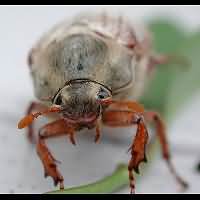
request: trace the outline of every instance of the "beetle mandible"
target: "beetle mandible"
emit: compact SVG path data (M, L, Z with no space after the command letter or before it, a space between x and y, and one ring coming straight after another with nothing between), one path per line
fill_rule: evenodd
M26 117L21 120L18 125L20 129L28 126L28 136L31 142L34 138L33 129L33 123L34 119L41 115L47 115L51 113L55 113L57 117L56 121L50 123L40 128L38 141L36 143L37 152L44 166L45 176L52 176L55 185L60 184L60 190L64 188L64 179L56 165L56 161L46 145L45 140L50 137L55 137L59 135L68 135L72 144L76 144L74 134L83 128L96 129L95 142L99 141L101 133L100 132L101 126L122 127L136 125L137 129L130 148L131 156L128 166L131 193L135 192L135 183L133 170L139 174L139 163L148 161L145 155L145 150L148 139L148 131L146 127L146 123L153 122L156 128L156 133L159 139L162 149L163 158L166 160L171 172L181 186L186 187L187 183L178 175L171 161L164 123L160 116L157 112L145 110L142 105L136 102L143 92L146 83L154 70L156 65L165 63L169 61L168 55L157 54L153 51L150 33L144 28L130 22L127 18L120 16L111 16L105 13L100 13L95 15L81 15L76 17L71 21L64 21L54 27L45 34L41 38L31 49L28 56L28 63L32 77L35 94L39 101L37 102L32 102L27 111ZM33 110L38 110L38 112L32 114Z

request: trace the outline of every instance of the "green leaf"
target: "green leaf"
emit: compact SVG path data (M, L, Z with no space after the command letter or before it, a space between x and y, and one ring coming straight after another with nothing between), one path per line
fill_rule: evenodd
M101 180L94 183L77 187L65 189L66 190L59 190L47 193L48 194L74 194L74 193L78 194L83 193L109 193L113 192L117 189L126 185L127 185L128 175L127 170L127 166L128 165L122 164L118 166L114 172L114 173L109 176L106 177Z
M175 79L174 79L172 83L166 100L166 103L165 112L168 119L171 116L173 116L190 100L192 96L193 96L198 92L200 91L200 32L196 33L192 37L187 39L180 47L178 51L180 53L188 58L190 62L190 65L188 69L185 73L176 73Z
M144 104L146 109L151 109L159 111L163 115L165 115L164 111L165 111L166 102L169 90L172 83L175 77L175 72L177 69L180 74L184 72L181 68L175 65L159 65L161 66L156 66L156 70L153 78L150 82L146 88L145 92L140 101L140 102ZM158 53L169 54L180 56L176 51L182 43L186 40L187 36L183 28L179 27L175 22L170 22L167 20L158 20L150 23L149 28L153 34L154 48Z
M161 19L158 19L151 22L150 21L148 27L151 32L152 32L153 36L153 42L154 48L157 52L168 53L174 52L175 50L179 48L179 47L182 43L188 36L188 35L189 34L185 33L184 28L180 26L180 25L173 21L170 21L166 19L159 20Z

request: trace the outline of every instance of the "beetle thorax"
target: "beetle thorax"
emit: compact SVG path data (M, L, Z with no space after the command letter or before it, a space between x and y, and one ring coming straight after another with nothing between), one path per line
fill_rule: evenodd
M106 44L102 41L96 38L89 35L83 34L75 34L77 35L72 35L67 37L61 42L57 44L54 48L51 56L52 64L55 68L59 68L65 74L66 80L74 79L79 78L89 78L94 79L97 73L103 73L101 69L104 65L106 61L107 56L107 52L108 52ZM103 78L104 74L102 74Z

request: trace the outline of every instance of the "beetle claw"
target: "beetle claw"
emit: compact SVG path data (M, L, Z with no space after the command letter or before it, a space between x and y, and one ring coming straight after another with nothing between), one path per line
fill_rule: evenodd
M145 153L144 156L143 162L147 163L148 161Z
M75 139L74 134L70 134L69 137L71 144L76 145L76 143Z
M45 170L44 175L44 176L46 179L49 175Z
M100 141L100 135L97 135L96 133L95 137L94 142L97 143Z
M59 184L57 183L60 183L60 190L64 189L64 187L63 180L58 178L56 179L54 179L54 185L55 187Z
M136 173L139 174L140 174L139 167L140 166L136 166L133 168Z

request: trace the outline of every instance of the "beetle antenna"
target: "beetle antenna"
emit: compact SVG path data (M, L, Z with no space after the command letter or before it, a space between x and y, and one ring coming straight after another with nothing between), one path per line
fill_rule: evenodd
M19 123L18 124L18 129L21 129L26 127L32 123L38 116L47 114L55 112L59 112L61 111L61 107L59 106L53 106L48 109L41 112L37 112L33 114L28 115L21 119Z

